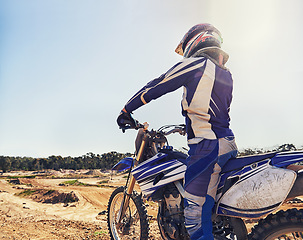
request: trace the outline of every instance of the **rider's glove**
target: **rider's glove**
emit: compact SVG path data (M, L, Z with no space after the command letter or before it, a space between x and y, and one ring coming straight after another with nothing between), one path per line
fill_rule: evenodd
M132 118L131 114L127 112L123 109L120 113L117 119L117 123L124 133L126 129L132 128L136 128L137 124L135 120Z

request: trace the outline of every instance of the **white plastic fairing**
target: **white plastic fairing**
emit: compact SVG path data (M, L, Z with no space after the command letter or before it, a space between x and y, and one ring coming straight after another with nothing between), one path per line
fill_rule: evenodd
M227 215L245 217L253 218L258 217L273 211L281 205L286 198L292 187L297 176L295 172L291 170L278 168L272 166L267 163L257 166L253 165L245 168L237 174L229 177L238 177L238 181L226 192L218 202L217 213Z

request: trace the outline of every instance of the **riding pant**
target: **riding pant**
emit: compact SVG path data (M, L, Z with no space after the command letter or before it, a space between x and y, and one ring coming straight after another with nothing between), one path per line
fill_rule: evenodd
M196 144L189 144L189 156L187 160L187 169L185 175L185 209L184 211L186 228L192 240L213 240L211 215L216 196L217 187L220 181L220 173L222 168L229 159L235 157L237 154L237 148L234 137L233 136L212 140L204 139Z

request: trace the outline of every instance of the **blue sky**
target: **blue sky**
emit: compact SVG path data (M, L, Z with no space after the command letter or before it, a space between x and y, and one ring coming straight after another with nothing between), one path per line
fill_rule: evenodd
M173 51L186 31L197 23L210 22L221 31L224 41L222 48L231 55L227 67L231 70L234 80L234 96L231 112L232 121L231 126L236 136L239 148L269 148L286 143L292 143L299 147L303 145L302 136L303 102L302 88L303 63L302 59L303 49L302 43L303 2L299 0L287 1L271 0L265 1L221 0L190 1L172 0L123 0L112 1L98 0L83 1L77 0L0 0L0 155L46 157L50 155L77 156L90 152L101 153L112 151L125 152L134 152L135 131L129 131L122 135L116 124L116 118L128 99L147 82L164 73L181 58ZM147 120L154 129L166 124L183 123L183 118L180 113L180 105L182 88L135 111L134 117L143 122ZM173 136L170 141L177 149L186 145L185 137Z

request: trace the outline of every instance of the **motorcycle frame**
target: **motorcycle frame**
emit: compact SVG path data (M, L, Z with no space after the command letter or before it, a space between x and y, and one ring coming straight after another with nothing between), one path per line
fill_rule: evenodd
M143 128L143 136L142 138L140 147L137 153L131 168L129 169L129 173L125 188L124 196L117 216L117 224L121 223L122 217L125 213L131 196L135 186L136 180L132 174L131 173L132 167L135 167L143 160L145 148L149 142L152 142L152 147L155 152L157 152L157 148L155 142L152 141L152 137L149 134L149 130L148 132L147 127ZM163 144L160 145L164 145L164 142Z

